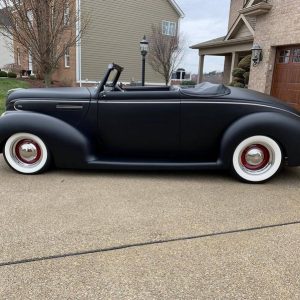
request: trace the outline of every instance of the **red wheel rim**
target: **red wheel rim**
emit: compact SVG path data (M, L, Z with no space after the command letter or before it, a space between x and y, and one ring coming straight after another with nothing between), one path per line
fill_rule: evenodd
M244 150L241 156L241 162L244 167L252 171L258 171L265 168L269 163L270 161L270 153L268 149L264 146L259 144L255 144L248 147ZM261 161L255 164L251 164L247 158L247 157L252 150L257 151L262 157Z
M41 158L42 154L42 151L38 143L30 139L23 139L19 141L18 142L15 147L15 154L18 160L23 163L30 165L37 163ZM23 149L26 149L27 157L24 157L24 154L21 152L26 150Z

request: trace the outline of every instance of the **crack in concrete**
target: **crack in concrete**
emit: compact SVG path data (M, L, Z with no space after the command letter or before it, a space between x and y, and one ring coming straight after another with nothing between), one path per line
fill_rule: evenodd
M234 230L212 233L193 236L189 236L177 238L161 240L121 245L112 247L88 250L87 251L73 252L63 254L25 259L0 263L0 267L10 266L15 265L31 263L50 260L55 259L59 259L86 255L98 253L108 252L115 251L132 248L141 247L152 245L156 245L169 243L181 241L185 241L199 239L218 236L228 235L238 233L248 232L267 229L293 225L300 225L300 221L291 222L254 227Z

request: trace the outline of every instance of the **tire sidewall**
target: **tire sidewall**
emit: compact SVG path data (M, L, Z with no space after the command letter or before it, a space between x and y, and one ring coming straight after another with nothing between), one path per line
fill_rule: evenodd
M49 165L50 158L48 149L46 145L42 140L42 139L37 136L33 134L27 133L16 133L11 136L6 142L3 151L4 157L8 165L14 170L22 174L37 174L43 172ZM41 149L42 153L42 157L40 161L36 165L29 167L23 166L16 161L12 156L12 149L15 143L21 139L30 139L34 141L38 144Z
M233 153L232 158L232 169L236 176L240 179L245 182L254 183L262 183L267 181L273 177L280 169L282 165L282 161L283 157L282 155L282 151L278 143L271 138L263 135L259 135L257 136L252 136L245 139L236 146ZM260 174L251 174L245 171L240 162L240 155L247 146L253 145L254 144L261 144L266 145L272 150L272 154L274 157L274 162L271 167L264 172Z

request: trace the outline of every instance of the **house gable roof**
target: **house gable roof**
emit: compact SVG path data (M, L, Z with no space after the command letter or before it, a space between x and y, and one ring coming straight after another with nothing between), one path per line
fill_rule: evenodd
M230 29L225 38L225 40L229 40L234 38L234 37L238 35L238 33L242 28L244 32L248 31L248 36L254 36L254 30L244 15L240 15L237 19L233 25Z
M242 37L235 39L225 40L225 36L214 39L201 43L191 46L189 47L192 49L201 49L201 50L205 49L223 47L229 45L238 45L242 44L249 43L253 42L253 37L251 36Z
M174 9L178 14L182 19L185 15L184 13L177 3L176 0L168 0L170 4L171 4Z

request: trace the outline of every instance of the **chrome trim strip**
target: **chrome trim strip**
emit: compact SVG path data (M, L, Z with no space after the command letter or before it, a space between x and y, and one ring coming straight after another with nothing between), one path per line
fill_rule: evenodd
M106 104L179 104L182 102L178 101L146 101L148 100L142 101L115 101L111 100L101 101L101 100L98 102Z
M83 105L76 105L78 106L74 105L56 105L56 109L72 109L70 110L77 109L75 110L79 109L77 110L83 109Z
M60 100L52 99L54 100L48 99L39 99L35 100L31 99L16 99L12 100L16 103L17 102L39 102L56 103L76 103L90 103L90 100L77 100L79 101L71 100Z

